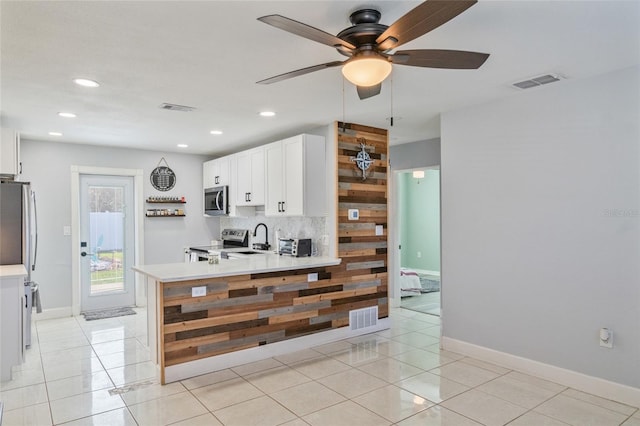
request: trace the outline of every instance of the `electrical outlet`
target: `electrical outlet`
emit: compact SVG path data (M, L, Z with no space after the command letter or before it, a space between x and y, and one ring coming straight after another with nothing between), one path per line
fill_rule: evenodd
M71 226L66 226L68 225L64 226L63 227L63 236L70 236L71 234Z
M375 235L378 236L382 236L384 232L383 227L383 225L376 225L375 228Z
M192 297L199 297L206 296L207 291L207 287L205 286L201 286L197 287L192 287Z
M348 220L359 220L359 210L357 209L348 209Z
M422 256L422 255L421 251L417 251L417 258L421 258Z
M309 282L313 282L318 281L318 273L309 273L308 276L307 281Z

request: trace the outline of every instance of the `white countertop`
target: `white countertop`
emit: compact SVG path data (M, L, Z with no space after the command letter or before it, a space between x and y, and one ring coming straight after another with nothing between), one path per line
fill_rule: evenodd
M241 259L220 259L220 264L210 264L206 261L187 263L158 264L154 265L138 265L131 267L134 270L162 282L191 280L196 279L271 272L329 266L334 266L340 264L341 258L325 257L306 257L298 258L270 253L264 254L249 255Z
M22 277L27 276L27 272L23 264L18 264L16 265L0 265L0 278L9 278Z

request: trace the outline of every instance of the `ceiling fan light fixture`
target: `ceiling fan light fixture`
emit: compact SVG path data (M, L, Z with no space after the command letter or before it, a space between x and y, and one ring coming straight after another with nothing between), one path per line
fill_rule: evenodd
M364 57L355 57L347 62L342 68L342 72L345 78L352 83L357 86L365 87L374 86L382 82L388 77L392 70L392 64L384 58L379 56L368 56Z

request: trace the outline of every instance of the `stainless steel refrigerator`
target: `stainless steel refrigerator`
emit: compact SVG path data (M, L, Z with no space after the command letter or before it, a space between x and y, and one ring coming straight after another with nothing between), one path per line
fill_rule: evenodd
M0 265L23 264L28 272L25 281L25 291L23 317L23 342L26 347L31 345L31 316L34 294L38 299L39 307L39 295L37 285L32 279L31 274L35 269L37 253L37 221L35 195L28 182L6 181L0 181Z

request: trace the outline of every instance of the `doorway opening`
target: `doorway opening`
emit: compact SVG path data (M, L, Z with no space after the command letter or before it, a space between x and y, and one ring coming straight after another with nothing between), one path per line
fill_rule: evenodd
M141 284L137 283L138 277L130 267L142 261L142 248L140 243L144 241L142 232L142 171L137 169L116 169L72 166L72 222L73 304L72 309L74 315L97 310L137 306L144 297Z
M133 178L128 176L82 175L80 177L80 205L81 265L81 312L134 305L135 299L134 275L131 267L134 263L134 209Z
M439 168L430 168L398 173L398 191L399 251L401 307L428 314L439 316L441 312L440 259L440 172Z

